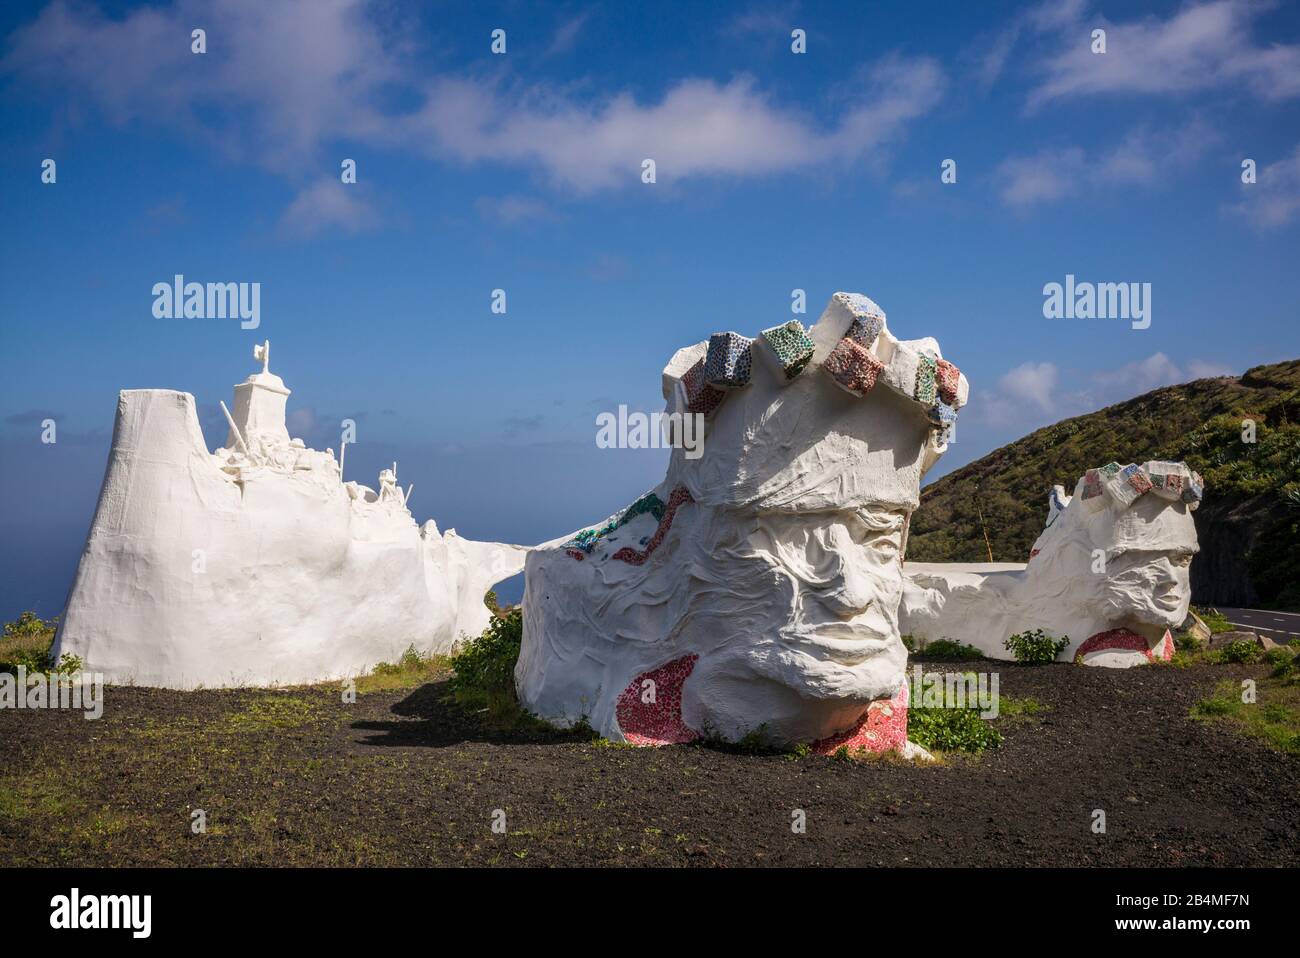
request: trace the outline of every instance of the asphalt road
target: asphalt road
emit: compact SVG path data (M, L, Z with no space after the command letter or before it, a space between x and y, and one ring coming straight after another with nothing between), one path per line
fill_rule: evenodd
M1218 611L1224 615L1234 626L1264 635L1276 642L1284 644L1300 638L1300 614L1262 610L1238 609L1218 607Z

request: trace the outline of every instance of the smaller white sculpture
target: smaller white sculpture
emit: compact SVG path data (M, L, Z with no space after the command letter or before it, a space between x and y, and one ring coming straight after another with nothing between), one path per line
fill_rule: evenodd
M290 390L269 368L269 342L253 350L263 368L235 387L234 413L222 403L229 428L224 448L208 453L191 394L169 390L122 390L102 492L56 639L54 655L77 654L90 672L103 672L108 682L170 687L293 684L348 677L382 661L394 661L410 646L425 652L447 652L460 637L478 635L490 621L483 599L488 587L522 570L527 548L461 539L453 529L441 535L432 519L417 527L396 480L396 465L379 473L379 492L342 478L342 462L289 436L284 417Z
M1201 477L1182 463L1152 461L1140 466L1112 464L1086 472L1071 497L1058 485L1050 492L1047 526L1032 548L1029 564L966 564L908 563L899 628L924 642L947 638L973 646L992 659L1014 658L1003 644L1009 636L1039 627L1055 637L1070 637L1062 657L1088 665L1127 667L1173 656L1171 631L1185 621L1190 603L1190 562L1198 547L1192 513L1204 493Z

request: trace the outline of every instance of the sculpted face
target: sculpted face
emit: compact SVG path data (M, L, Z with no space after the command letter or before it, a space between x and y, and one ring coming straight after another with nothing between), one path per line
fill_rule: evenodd
M742 583L756 606L718 622L717 641L702 653L684 699L684 716L689 725L727 736L742 736L758 727L753 716L765 716L769 728L779 728L790 741L814 742L854 719L870 701L896 694L907 657L898 632L898 609L904 583L900 558L905 511L884 507L863 507L842 513L825 515L772 515L753 520L744 545L726 559L725 578L733 587Z
M669 413L704 416L702 456L675 448L664 481L631 507L562 543L534 551L527 563L523 646L516 674L521 701L544 717L584 718L604 733L650 744L716 735L734 741L754 732L775 743L818 743L879 717L870 734L894 748L905 744L905 650L897 626L904 581L900 555L907 516L918 506L920 477L942 450L935 424L938 391L960 406L967 387L956 368L942 362L932 341L900 342L890 334L874 303L837 296L812 331L780 327L782 356L764 342L729 333L715 337L743 362L717 372L728 388L702 389L703 371L714 355L708 342L678 351L663 372ZM843 345L851 328L872 350ZM820 368L834 350L841 375Z
M1109 489L1128 495L1118 474L1106 487L1107 478L1095 469L1079 481L1076 491L1035 545L1043 553L1032 560L1026 574L1041 577L1063 569L1077 592L1070 600L1080 607L1079 623L1094 619L1087 627L1092 633L1123 628L1142 634L1154 644L1185 620L1191 601L1190 564L1198 548L1192 510L1199 499L1199 477L1195 477L1196 492L1189 503L1164 488L1166 476L1174 476L1179 486L1192 484L1194 473L1181 464L1152 462L1135 468L1137 485L1147 490L1127 502ZM1160 482L1159 493L1149 482ZM1089 496L1089 482L1095 482Z

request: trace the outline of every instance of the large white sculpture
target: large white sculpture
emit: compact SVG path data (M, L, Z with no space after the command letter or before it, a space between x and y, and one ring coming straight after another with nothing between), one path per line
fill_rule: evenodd
M808 334L796 321L764 331L756 341L728 332L677 352L662 374L669 415L707 417L702 457L675 447L664 482L600 525L531 551L527 559L523 645L515 676L522 704L560 725L587 719L602 735L645 745L688 741L701 735L736 740L753 732L773 743L812 743L823 752L843 746L907 751L905 662L896 618L903 585L901 557L909 514L918 506L920 478L946 447L949 428L969 389L964 377L942 358L935 340L898 341L878 306L862 295L838 293Z
M107 471L86 545L56 639L54 653L80 656L87 671L102 672L109 682L178 688L306 683L355 675L381 661L394 661L409 645L423 651L444 652L463 635L478 635L490 620L482 598L491 585L522 570L526 548L461 539L452 529L442 536L432 519L417 527L392 469L382 471L379 492L343 479L332 451L316 452L290 436L284 423L288 388L269 368L269 343L254 350L264 367L237 387L226 447L207 452L191 394L169 390L122 390Z
M1203 494L1202 478L1183 464L1153 461L1139 466L1112 464L1088 471L1078 482L1073 497L1057 485L1050 494L1047 526L1032 548L1029 564L952 564L908 563L900 628L920 640L949 639L972 645L991 658L1012 659L1004 644L1008 636L1037 628L1070 640L1061 657L1090 665L1126 667L1172 657L1173 641L1170 632L1186 619L1190 602L1190 562L1198 547L1192 514Z

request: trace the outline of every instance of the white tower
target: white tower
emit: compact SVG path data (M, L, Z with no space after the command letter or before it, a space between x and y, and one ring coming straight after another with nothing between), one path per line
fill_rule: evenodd
M244 382L235 386L233 418L245 441L253 448L258 439L269 445L288 444L290 439L285 420L287 399L291 392L280 377L269 372L269 340L254 346L254 360L261 360L263 364L261 372L250 375ZM238 441L232 431L226 439L226 448L237 448Z

